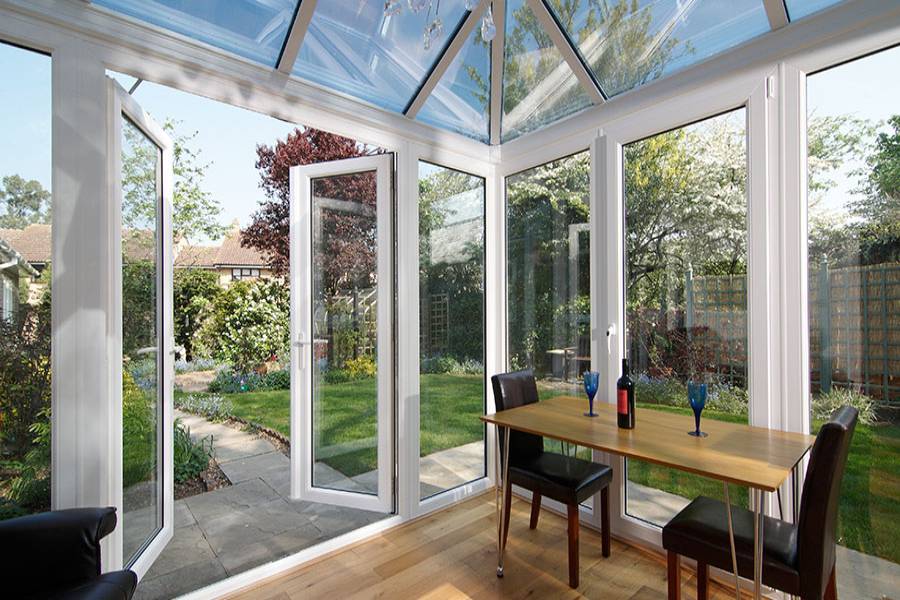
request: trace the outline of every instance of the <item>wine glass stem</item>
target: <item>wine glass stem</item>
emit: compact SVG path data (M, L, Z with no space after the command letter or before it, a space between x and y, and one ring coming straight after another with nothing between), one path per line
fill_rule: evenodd
M699 434L700 432L700 413L699 411L695 411L695 415L696 433Z

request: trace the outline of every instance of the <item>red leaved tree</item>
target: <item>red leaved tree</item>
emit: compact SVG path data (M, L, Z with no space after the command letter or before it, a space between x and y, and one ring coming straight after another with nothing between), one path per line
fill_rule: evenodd
M318 258L326 260L318 265L325 291L333 293L342 288L367 286L374 270L375 250L375 227L374 210L376 194L374 174L366 173L320 180L314 183L315 196L326 199L319 202L314 238L319 247ZM283 140L277 140L274 146L258 145L256 167L260 173L260 185L267 197L253 215L251 224L243 231L242 244L259 250L267 256L272 267L278 274L287 274L289 270L290 199L289 176L290 167L374 154L382 150L368 148L352 139L311 128L298 128ZM342 201L346 201L353 210L341 210Z

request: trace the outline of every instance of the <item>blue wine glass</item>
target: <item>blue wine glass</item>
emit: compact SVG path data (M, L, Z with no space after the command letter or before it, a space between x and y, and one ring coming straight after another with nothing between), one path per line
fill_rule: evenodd
M700 420L702 411L705 407L707 396L707 384L703 383L695 383L689 380L688 385L688 396L690 405L693 410L695 418L695 430L687 433L696 437L707 437L708 434L700 430Z
M589 412L583 414L586 416L593 417L599 416L593 409L593 402L599 386L599 373L588 371L583 373L584 384L584 388L589 400Z

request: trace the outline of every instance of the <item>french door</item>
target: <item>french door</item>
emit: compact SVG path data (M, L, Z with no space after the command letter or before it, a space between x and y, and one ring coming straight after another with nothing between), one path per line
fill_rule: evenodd
M142 577L172 538L174 526L173 443L173 401L174 343L172 309L172 236L173 144L169 137L115 81L109 79L109 162L112 183L110 209L114 228L113 269L119 284L113 294L112 330L117 331L116 359L121 366L112 387L119 393L113 412L113 431L121 433L112 437L113 468L110 487L118 510L119 525L112 536L112 566L126 566Z
M291 168L290 258L291 262L292 409L291 438L292 496L299 499L388 513L393 511L394 496L393 391L393 359L392 188L393 154L382 154Z

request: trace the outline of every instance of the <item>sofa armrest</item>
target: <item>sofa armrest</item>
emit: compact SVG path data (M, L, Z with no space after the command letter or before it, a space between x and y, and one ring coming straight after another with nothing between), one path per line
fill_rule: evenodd
M101 508L83 508L54 511L21 517L0 522L0 579L15 590L21 582L32 596L42 596L83 583L97 577L100 573L100 540L113 531L117 521L115 507Z

